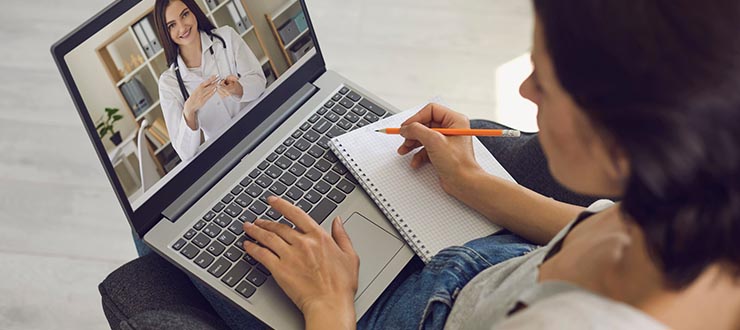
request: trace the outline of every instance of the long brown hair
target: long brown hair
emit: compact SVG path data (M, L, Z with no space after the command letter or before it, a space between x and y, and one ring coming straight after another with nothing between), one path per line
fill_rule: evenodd
M170 37L165 16L165 11L168 5L174 1L182 1L195 16L198 24L198 30L210 35L215 28L214 24L209 20L194 0L155 0L154 19L157 33L163 46L168 66L172 66L176 61L179 49L179 47Z

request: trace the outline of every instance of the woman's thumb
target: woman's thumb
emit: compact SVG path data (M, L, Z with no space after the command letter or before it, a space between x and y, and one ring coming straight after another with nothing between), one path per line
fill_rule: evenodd
M407 139L419 141L424 147L429 148L433 148L442 141L443 135L439 133L434 131L418 122L415 122L408 125L402 126L400 130L400 135Z
M332 236L335 241L340 248L341 249L346 252L353 251L353 247L350 239L347 233L344 228L342 219L338 216L334 218L332 225Z

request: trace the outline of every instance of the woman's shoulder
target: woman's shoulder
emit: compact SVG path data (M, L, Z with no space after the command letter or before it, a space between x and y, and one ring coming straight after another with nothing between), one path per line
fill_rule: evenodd
M218 27L211 31L214 33L226 39L227 38L239 37L237 33L232 27L228 25L223 25L225 26Z

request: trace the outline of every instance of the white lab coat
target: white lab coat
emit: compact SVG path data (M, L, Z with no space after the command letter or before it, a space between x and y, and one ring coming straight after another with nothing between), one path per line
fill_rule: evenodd
M229 25L215 29L213 32L225 40L226 50L218 38L211 39L205 32L200 32L202 47L201 75L188 69L180 55L177 56L181 75L188 93L192 95L193 91L206 79L221 72L222 79L231 74L238 76L237 72L242 75L239 81L243 88L243 95L240 99L235 96L229 96L222 99L217 92L197 112L198 129L193 130L187 125L183 115L184 101L173 66L160 75L158 86L161 106L168 132L174 148L183 162L194 157L201 143L201 130L206 141L219 135L232 124L234 120L250 107L250 102L258 98L266 88L266 79L257 58L237 33ZM212 44L214 53L212 57L209 50Z

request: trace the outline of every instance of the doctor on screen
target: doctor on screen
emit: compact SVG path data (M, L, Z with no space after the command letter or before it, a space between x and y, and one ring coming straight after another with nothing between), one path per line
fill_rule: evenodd
M246 44L232 28L227 26L215 28L198 6L193 0L155 0L155 22L158 34L164 46L165 54L169 67L159 78L159 91L161 106L173 147L183 161L193 158L201 143L201 131L206 141L215 137L228 127L239 114L246 109L248 104L259 97L266 88L266 79L257 58Z

